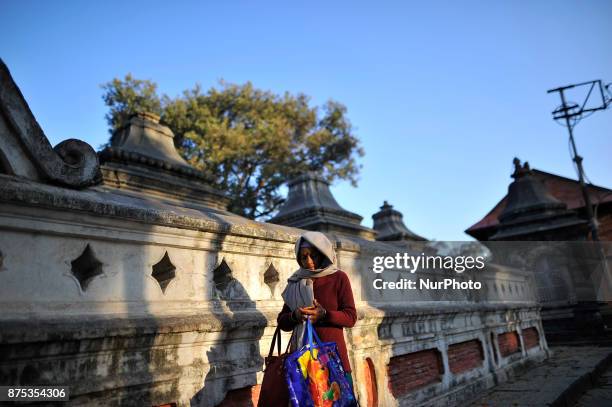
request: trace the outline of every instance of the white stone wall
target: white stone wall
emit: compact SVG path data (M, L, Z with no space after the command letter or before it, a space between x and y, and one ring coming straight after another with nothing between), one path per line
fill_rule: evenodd
M295 270L294 243L300 230L249 221L229 214L149 203L94 190L77 192L0 175L0 191L4 192L0 208L0 250L3 259L0 271L0 318L5 328L0 336L0 343L7 351L0 369L2 383L70 384L74 404L99 403L111 405L155 405L173 402L183 405L215 406L223 400L227 391L260 384L263 364L282 303L280 295L287 277ZM514 367L546 356L547 346L541 334L541 347L494 362L490 355L490 334L535 326L542 333L540 317L528 273L497 267L478 276L487 288L476 294L417 291L378 292L372 288L371 254L396 253L396 246L357 239L338 238L339 266L350 275L359 314L358 324L346 333L358 396L363 401L366 397L364 366L366 356L375 363L380 406L409 405L428 401L441 404L466 398L492 385L496 377L501 379ZM445 368L441 382L418 390L397 401L387 390L386 370L390 357L436 347L443 355ZM446 351L450 344L476 338L482 341L486 359L480 369L458 376L449 373ZM102 273L89 281L85 290L72 272L72 263L88 246L101 265ZM175 275L163 292L151 269L167 254L175 268ZM232 273L223 291L215 287L215 270L224 261ZM266 284L264 275L271 265L278 271L279 282ZM387 271L384 276L391 281L400 276L397 271ZM449 275L431 271L430 278L441 278Z

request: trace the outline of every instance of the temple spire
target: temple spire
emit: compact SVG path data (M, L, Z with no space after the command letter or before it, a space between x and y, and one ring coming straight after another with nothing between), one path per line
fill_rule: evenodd
M535 239L554 240L551 236L563 237L562 229L581 227L584 221L578 218L576 213L567 209L567 205L550 195L543 183L537 179L527 161L522 165L518 158L513 159L514 171L511 177L515 180L509 185L505 207L498 217L499 223L498 231L489 239L494 240Z
M161 124L159 116L146 112L140 112L131 116L127 123L115 131L111 138L110 145L99 153L104 186L128 193L151 198L161 198L175 200L188 204L202 205L211 208L225 210L229 201L225 194L208 185L211 183L203 173L192 166L180 156L174 145L174 135L170 128Z
M374 240L375 231L360 224L362 217L341 207L331 193L328 182L321 176L313 172L308 172L299 176L288 183L288 197L276 216L269 222L279 224L324 232L329 232L361 237L370 240Z
M383 241L424 241L426 239L416 234L406 227L403 221L403 217L402 213L396 210L385 200L379 211L372 216L374 222L373 229L378 232L376 240Z

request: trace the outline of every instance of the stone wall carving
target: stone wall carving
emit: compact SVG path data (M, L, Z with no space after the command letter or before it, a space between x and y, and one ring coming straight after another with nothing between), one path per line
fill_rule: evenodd
M170 283L176 276L176 267L172 263L168 255L168 252L166 251L162 259L154 265L152 267L152 271L151 276L157 280L163 293L165 293L166 289Z
M101 179L98 158L93 148L83 141L75 139L66 140L52 148L44 133L34 117L18 87L13 80L8 69L2 60L0 61L0 131L2 135L0 139L0 155L3 169L0 173L14 174L34 179L43 179L53 183L72 188L82 188L99 183Z
M85 291L90 282L96 277L103 274L103 264L96 257L89 244L87 244L82 254L71 262L71 271L75 278L77 279L82 290Z

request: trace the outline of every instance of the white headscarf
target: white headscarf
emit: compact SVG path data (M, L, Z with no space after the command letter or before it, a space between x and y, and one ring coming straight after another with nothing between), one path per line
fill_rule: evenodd
M322 262L324 267L314 270L305 269L301 267L288 278L288 283L282 294L283 299L292 312L296 309L302 307L312 306L314 298L313 285L312 279L331 275L337 271L335 250L329 239L321 232L310 231L305 233L296 241L295 248L296 259L299 264L299 252L303 242L306 242L317 249L325 258ZM292 352L297 349L304 332L305 322L297 325L292 336L290 348Z

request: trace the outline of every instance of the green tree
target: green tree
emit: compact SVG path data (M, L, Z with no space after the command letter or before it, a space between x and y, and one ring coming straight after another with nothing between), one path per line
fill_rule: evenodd
M103 99L105 103L110 109L105 117L109 125L109 131L111 134L125 123L131 115L139 111L146 111L158 114L162 114L161 102L157 92L157 86L154 82L147 80L139 80L132 77L131 74L127 74L123 80L116 78L101 86L104 90Z
M319 108L310 106L308 97L303 94L294 95L287 93L280 95L258 89L249 82L242 85L230 84L221 81L218 88L213 87L204 93L199 85L177 97L158 96L154 82L137 80L128 75L124 80L115 79L103 85L105 102L110 108L107 118L111 131L119 127L133 112L147 110L160 114L162 123L170 127L175 135L175 143L182 156L192 165L207 174L218 188L228 193L231 200L228 210L250 218L266 218L275 212L284 200L278 191L284 182L306 171L317 171L329 181L348 180L355 186L360 167L355 160L364 153L347 116L346 106L331 100Z

